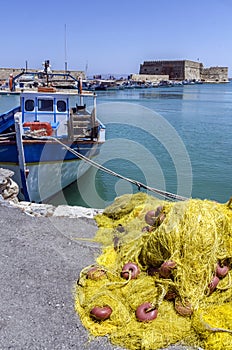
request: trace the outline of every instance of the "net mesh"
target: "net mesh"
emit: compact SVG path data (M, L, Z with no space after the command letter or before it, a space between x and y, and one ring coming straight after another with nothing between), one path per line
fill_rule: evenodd
M232 349L232 201L223 204L208 200L192 199L182 202L170 202L157 199L144 193L124 195L115 199L114 203L105 209L103 214L96 216L98 230L94 239L102 244L102 252L96 259L96 264L83 269L75 289L75 308L85 326L93 336L108 336L112 343L134 350L141 349L160 349L169 345L179 343L211 350ZM103 319L92 311L95 307L101 310L109 306L112 313ZM140 317L151 315L154 310L159 310L156 318L142 321ZM148 302L150 308L142 308L142 314L138 314L138 308Z

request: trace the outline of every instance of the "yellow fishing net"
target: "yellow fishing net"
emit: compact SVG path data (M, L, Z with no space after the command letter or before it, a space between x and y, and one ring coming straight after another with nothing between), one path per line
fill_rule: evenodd
M232 350L232 201L222 204L207 200L192 199L182 202L171 202L159 200L144 193L117 197L113 204L106 208L102 214L95 217L99 228L94 239L102 244L102 253L96 260L96 265L83 268L75 290L75 307L85 327L95 336L108 336L112 343L117 344L127 349L138 350L160 349L172 344L180 343L191 346L199 346L207 350Z

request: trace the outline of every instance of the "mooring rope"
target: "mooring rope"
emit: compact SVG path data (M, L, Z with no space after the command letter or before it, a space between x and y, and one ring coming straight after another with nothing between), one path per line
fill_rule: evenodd
M99 164L78 152L70 147L66 145L58 139L54 137L50 137L50 139L52 139L63 146L64 147L70 152L86 162L90 164L94 167L107 173L113 176L117 177L133 184L137 186L139 190L142 188L154 193L158 194L163 197L175 200L183 201L188 200L188 198L175 194L165 191L154 188L146 185L138 181L128 178L113 171Z
M9 137L10 136L16 135L16 132L11 132L9 133L1 134L0 137L1 139L5 139Z

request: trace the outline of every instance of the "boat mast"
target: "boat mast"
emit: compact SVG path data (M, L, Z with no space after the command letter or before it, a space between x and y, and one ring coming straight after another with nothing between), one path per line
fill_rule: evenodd
M87 79L88 63L88 61L86 62L85 71L85 79Z
M67 74L67 47L66 32L66 23L65 26L65 36L64 41L65 39L64 43L65 55L65 74Z

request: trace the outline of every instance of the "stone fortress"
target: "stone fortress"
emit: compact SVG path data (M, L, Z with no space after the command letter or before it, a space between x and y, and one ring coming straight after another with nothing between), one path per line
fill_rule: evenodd
M144 80L155 79L155 76L157 76L156 80L160 80L160 77L165 76L164 81L168 75L168 80L172 80L181 81L185 80L200 81L210 83L223 83L228 82L228 67L216 67L204 68L202 63L189 60L162 60L160 61L144 61L144 63L140 65L140 70L138 76L142 77L143 75Z

